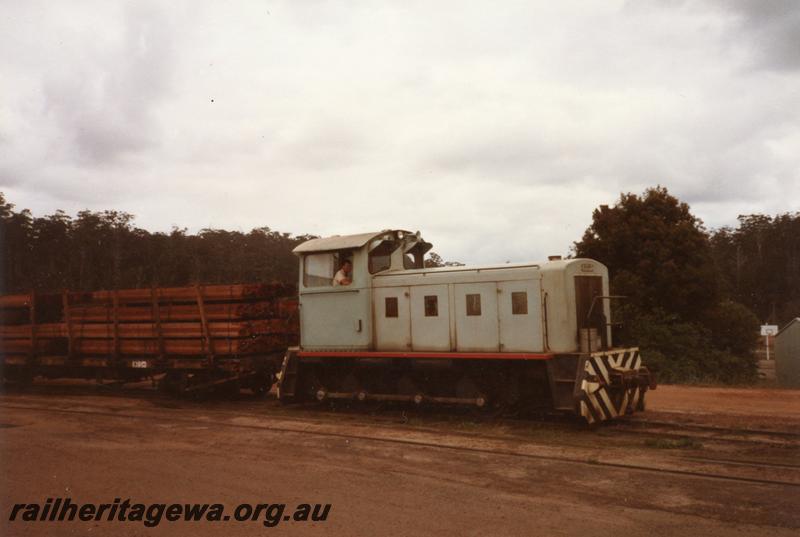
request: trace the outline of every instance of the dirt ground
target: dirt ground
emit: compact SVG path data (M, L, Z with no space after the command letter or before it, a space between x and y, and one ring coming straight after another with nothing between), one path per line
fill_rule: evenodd
M700 387L665 385L648 394L648 404L651 409L666 412L677 412L716 415L715 414L752 416L762 416L768 419L759 421L768 423L771 417L800 419L800 390L781 389Z
M651 417L670 415L668 419L725 426L748 427L758 429L779 429L800 431L800 390L772 388L741 388L703 387L664 385L649 393L647 402Z
M0 395L0 458L4 479L0 495L1 535L257 535L263 532L287 535L657 535L797 535L800 528L800 392L784 390L737 390L664 386L649 395L648 410L632 422L591 430L567 420L490 420L455 411L416 412L405 408L371 409L288 407L242 395L239 400L182 401L161 397L140 386L101 394L88 385L54 384ZM52 497L70 497L75 502L111 503L115 497L143 503L222 503L228 513L241 503L284 503L291 507L304 503L328 503L332 506L326 522L284 521L270 529L259 520L244 522L162 522L154 529L137 522L9 522L9 513L15 503L43 502ZM715 431L713 427L738 423L770 433ZM661 430L649 430L649 422L660 424Z

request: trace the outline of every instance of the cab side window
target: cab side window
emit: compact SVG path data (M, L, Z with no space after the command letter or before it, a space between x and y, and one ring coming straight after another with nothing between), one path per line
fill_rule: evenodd
M305 256L304 262L303 283L305 287L313 287L332 286L336 267L334 254L330 253L320 253L318 254L312 254Z
M481 294L466 294L466 316L481 316Z
M515 315L527 315L528 311L527 292L522 291L522 292L511 292L512 314Z
M385 240L381 241L374 241L368 255L368 269L371 275L388 269L391 267L391 255L394 250L396 250L399 245L400 244L394 241Z
M430 295L428 296L424 296L424 315L427 317L438 317L438 295Z
M398 297L385 297L385 318L397 318L399 309L398 308Z

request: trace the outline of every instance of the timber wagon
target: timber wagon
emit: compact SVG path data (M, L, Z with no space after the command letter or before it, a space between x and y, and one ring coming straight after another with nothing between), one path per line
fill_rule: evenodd
M51 378L93 378L121 383L158 377L161 389L178 394L207 391L211 389L237 391L243 387L261 393L269 392L286 349L298 340L296 288L292 285L274 284L215 285L81 292L64 291L58 294L35 293L1 296L0 302L0 362L4 381L29 383L36 375Z

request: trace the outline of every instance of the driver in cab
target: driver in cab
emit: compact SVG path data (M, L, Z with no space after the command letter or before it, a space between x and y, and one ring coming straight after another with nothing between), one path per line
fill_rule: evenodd
M333 282L334 286L346 286L352 284L352 265L351 261L346 259L342 263L341 267L336 273L334 277Z

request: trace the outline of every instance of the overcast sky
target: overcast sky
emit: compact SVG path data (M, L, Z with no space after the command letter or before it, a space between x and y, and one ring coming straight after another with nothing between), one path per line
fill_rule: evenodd
M478 262L538 260L549 254L565 254L590 223L593 208L660 183L689 205L708 227L735 224L739 213L800 211L800 2L795 0L701 1L575 1L331 2L304 0L239 2L191 1L148 2L0 0L0 189L10 202L41 215L64 211L117 209L135 214L138 226L154 231L179 226L194 231L207 227L246 230L262 226L293 233L343 234L395 227L420 230L445 259Z

